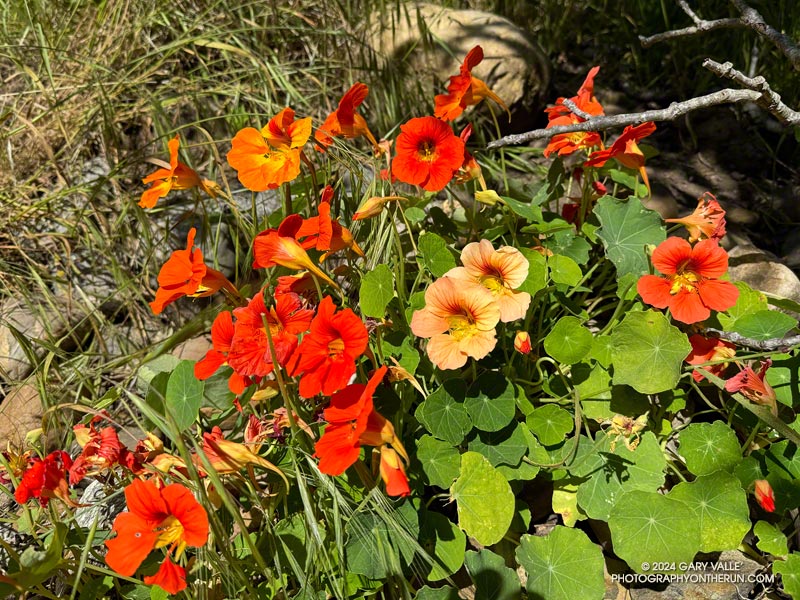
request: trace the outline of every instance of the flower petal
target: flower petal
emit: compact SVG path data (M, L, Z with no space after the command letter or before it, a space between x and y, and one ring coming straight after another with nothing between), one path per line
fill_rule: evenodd
M108 550L105 560L109 567L118 573L125 576L132 576L153 548L156 542L157 535L154 530L155 524L147 521L132 512L124 512L117 515L113 525L113 531L117 532L117 536L104 542Z
M187 587L186 576L186 572L184 568L172 562L168 555L154 576L144 576L144 583L148 585L157 585L163 589L169 594L173 595L178 593Z

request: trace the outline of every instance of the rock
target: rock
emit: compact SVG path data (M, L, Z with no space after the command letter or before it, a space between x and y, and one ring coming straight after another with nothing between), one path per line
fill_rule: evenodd
M484 81L520 118L512 120L515 128L524 127L524 116L536 113L541 109L550 78L550 67L543 53L527 33L505 18L484 11L447 9L434 4L411 2L399 5L399 10L381 14L381 22L372 26L366 41L376 53L380 63L386 68L407 73L410 79L419 82L432 101L433 94L445 93L449 76L459 73L460 62L474 46L480 45L484 52L484 61L474 69L473 74ZM420 29L420 21L428 31L424 35ZM432 37L437 43L429 42Z
M197 337L189 339L179 344L172 350L171 354L181 360L189 360L196 361L202 359L212 347L211 335L202 335Z
M679 213L679 207L677 202L671 194L667 193L663 194L659 193L654 193L653 195L643 200L642 203L645 208L656 211L664 219L677 218Z
M753 289L798 302L800 302L800 280L790 268L780 262L774 257L751 245L738 245L729 251L729 273L732 281L742 281L748 284Z
M31 431L42 427L42 403L37 389L34 385L24 384L10 389L0 404L0 439L3 443L10 442L13 447L24 448L26 434Z

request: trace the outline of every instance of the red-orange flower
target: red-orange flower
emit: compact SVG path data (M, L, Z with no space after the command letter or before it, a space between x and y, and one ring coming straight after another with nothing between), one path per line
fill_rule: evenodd
M42 507L47 506L50 498L57 497L72 507L79 506L70 498L67 481L67 476L72 464L72 460L66 452L58 450L47 455L44 459L34 458L31 465L26 469L15 491L15 498L19 504L24 504L31 498L36 498Z
M460 68L460 73L450 77L447 94L443 94L435 96L435 108L434 115L442 120L451 121L457 118L468 106L476 105L485 98L490 98L506 110L510 121L511 116L506 105L483 81L471 75L471 71L483 60L484 56L481 46L475 46L467 54Z
M260 131L251 127L240 130L232 140L232 148L227 155L228 163L236 170L240 183L252 191L262 191L275 188L296 178L300 172L300 154L302 146L306 143L311 133L311 117L294 121L294 111L290 108L285 108L268 122Z
M751 401L756 404L768 406L774 414L777 414L777 398L774 390L766 380L766 373L772 364L772 360L769 358L760 362L760 369L757 374L751 366L746 366L736 375L727 381L725 387L726 391L733 393L739 392Z
M565 134L558 134L551 139L544 151L544 156L549 157L553 152L557 152L559 156L568 155L580 149L588 149L603 144L599 134L595 132L574 132ZM603 115L603 108L594 96L593 89L594 78L599 71L599 66L591 69L576 96L569 99L582 111L593 116ZM566 99L562 97L557 99L555 106L545 109L549 119L547 128L584 122L585 119L576 115L562 103Z
M194 246L196 228L191 228L187 237L187 245L185 249L174 251L162 267L158 276L159 287L154 301L149 304L155 314L160 314L167 305L184 296L197 297L208 296L223 288L238 296L238 291L223 274L209 267L204 264L202 251Z
M90 419L89 427L79 424L73 427L76 440L83 449L81 453L74 461L69 470L69 483L73 485L79 482L87 475L99 473L119 462L121 452L123 447L114 428L110 426L97 430L95 424L109 417L105 412Z
M462 131L459 137L465 143L464 160L460 168L455 175L455 179L457 183L465 183L478 178L482 190L486 190L486 184L482 174L481 168L472 154L466 148L466 144L473 131L472 124L468 124Z
M419 185L428 191L438 191L444 188L452 179L454 175L461 167L464 161L464 142L456 136L448 125L435 117L428 116L412 119L400 126L401 132L396 141L396 156L392 163L392 174L400 181L414 185Z
M357 244L351 232L336 220L331 218L330 211L330 202L335 190L329 185L323 189L318 209L318 216L313 217L303 220L302 224L294 234L295 237L305 249L314 248L325 253L320 257L320 262L324 261L329 254L348 248L360 256L364 256L364 252Z
M386 491L387 495L395 497L405 497L410 495L410 490L407 477L403 463L395 450L384 444L380 449L380 474L386 486Z
M726 227L725 212L712 194L706 191L698 200L698 205L691 215L678 219L665 219L665 222L682 224L689 231L689 241L694 242L702 238L719 240L726 235Z
M309 398L321 393L328 396L344 387L356 370L355 360L367 349L368 333L362 321L349 308L337 312L330 296L326 296L321 302L316 315L310 325L310 331L306 334L289 362L289 372L291 376L302 376L299 385L299 392L302 397Z
M208 379L221 367L228 364L227 359L234 333L232 313L228 310L219 312L211 326L212 349L208 350L204 358L196 362L194 366L195 377L200 380ZM244 390L244 382L240 382L241 386L229 380L229 386L234 393L239 394Z
M365 100L369 92L368 85L357 81L342 97L336 110L329 114L322 126L315 133L315 138L318 144L317 148L322 151L333 143L333 137L342 137L350 139L363 135L369 140L376 152L380 152L378 143L369 129L365 119L354 110Z
M612 158L616 159L619 163L628 168L639 170L643 180L649 189L649 181L644 166L645 158L637 144L638 141L652 134L656 129L655 123L647 122L636 126L627 126L610 148L593 152L583 166L601 167Z
M692 348L690 353L685 360L692 365L698 365L709 362L729 359L736 355L736 346L726 341L716 338L706 338L699 334L694 334L688 338ZM703 381L705 377L702 371L705 370L718 377L724 372L728 365L727 361L721 363L703 366L702 370L698 369L693 370L692 375L694 380L698 382Z
M187 488L177 483L168 485L161 489L152 481L136 479L125 490L128 511L120 513L115 519L112 530L117 533L116 537L105 542L108 549L105 559L107 564L115 571L125 576L132 576L151 551L158 548L167 548L167 558L155 576L145 578L145 583L159 585L172 595L186 588L185 570L171 562L173 558L178 560L187 546L201 547L208 541L209 524L206 512Z
M294 294L284 294L278 297L274 308L266 309L262 291L251 299L246 307L241 307L234 310L234 315L237 319L231 344L227 357L227 362L239 375L248 377L265 376L273 371L274 361L270 349L266 327L268 327L278 364L285 365L298 345L298 335L308 330L314 311L302 308L301 298Z
M531 352L532 348L530 340L530 336L527 332L523 331L518 331L515 336L514 343L514 347L516 351L522 354L528 354Z
M425 292L426 308L414 312L411 323L411 330L418 337L430 338L426 350L432 362L441 369L456 369L465 365L468 357L479 359L485 357L496 345L495 328L500 318L500 310L494 297L486 288L475 283L460 281L445 276L432 283Z
M172 190L181 190L199 187L212 197L216 197L219 193L219 186L214 182L201 178L194 170L178 160L178 151L180 143L179 137L177 134L168 144L170 155L170 168L159 169L143 179L143 183L152 185L142 195L138 206L145 208L153 208L159 198L166 196Z
M710 316L710 310L723 311L732 307L738 299L739 291L731 282L718 280L728 269L728 254L713 240L703 240L692 247L686 240L676 237L669 237L654 250L652 257L653 266L664 276L645 275L640 278L637 285L637 290L644 302L658 308L670 308L673 318L684 323L690 324L705 320Z
M774 492L770 484L767 480L756 480L754 490L756 499L759 505L767 512L775 512L775 499Z

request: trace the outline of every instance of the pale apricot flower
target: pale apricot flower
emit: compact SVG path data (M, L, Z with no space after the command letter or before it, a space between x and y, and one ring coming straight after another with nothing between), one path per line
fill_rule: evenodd
M430 285L425 292L425 308L414 312L411 323L412 332L418 337L431 338L427 346L427 353L433 363L441 369L456 369L465 365L468 357L479 359L489 354L496 345L495 328L500 318L500 310L493 295L485 288L474 283L458 281L445 275Z
M478 283L490 291L499 306L501 322L509 322L524 318L531 301L530 293L515 290L528 278L529 262L518 249L505 245L495 250L490 241L485 239L478 242L469 243L462 251L461 260L464 267L456 267L447 272L445 276L462 281Z

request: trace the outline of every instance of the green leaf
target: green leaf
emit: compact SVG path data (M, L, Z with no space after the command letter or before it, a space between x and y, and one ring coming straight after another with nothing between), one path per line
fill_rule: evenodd
M797 321L788 315L780 312L769 310L763 310L758 312L745 315L737 319L733 326L734 331L746 337L762 341L772 339L781 338L789 331L798 325Z
M739 295L736 304L726 311L717 314L717 318L725 331L732 331L736 321L743 316L751 314L768 309L767 299L764 294L749 287L746 283L740 281L733 284L739 289Z
M224 411L231 407L236 396L230 389L228 381L233 372L231 368L226 366L219 370L210 377L204 381L203 397L203 406L216 408Z
M417 224L425 220L426 216L425 211L418 207L411 206L405 209L404 214L409 223L413 225Z
M777 561L773 562L773 573L782 575L783 591L791 595L794 600L800 600L800 553L794 552L783 561Z
M387 306L391 300L395 295L393 279L393 274L387 265L383 264L379 264L371 271L365 274L362 278L359 293L359 304L362 314L367 317L382 318L385 316Z
M611 335L602 335L593 337L592 346L591 350L588 357L595 360L606 369L612 364L612 357L613 341Z
M418 249L421 256L422 264L436 277L441 277L448 271L456 266L455 258L448 248L445 240L435 234L426 232L421 235L418 242Z
M631 273L637 277L649 272L650 260L646 249L648 245L658 245L666 239L666 233L660 216L657 212L646 209L638 199L619 200L610 196L603 196L598 201L593 211L602 225L597 233L602 241L608 257L616 267L618 277Z
M449 586L437 588L432 588L426 585L419 589L415 597L415 600L460 600L457 589Z
M429 435L424 435L417 442L417 458L420 462L423 470L431 484L447 490L459 475L460 469L460 455L457 449L447 442L441 441Z
M467 534L473 537L481 544L487 546L498 542L508 530L514 514L514 496L507 481L489 462L484 456L475 452L467 452L462 455L460 475L450 490L451 498L457 502L459 525Z
M204 382L197 379L194 374L194 361L183 360L174 369L167 384L165 400L166 409L173 417L178 430L183 431L187 429L195 422L204 398Z
M54 526L53 532L45 551L37 550L35 546L29 546L20 554L19 561L21 572L10 576L23 588L31 588L40 584L54 574L61 566L63 550L68 531L67 524L57 522Z
M536 409L525 419L528 426L542 444L546 446L551 446L564 441L566 435L572 431L574 427L574 420L571 414L567 411L553 404L547 404Z
M412 337L401 331L391 331L386 333L381 337L381 342L384 355L390 355L397 359L400 366L407 370L410 374L414 375L421 359L418 351L414 346L414 341Z
M478 432L478 436L471 440L468 446L469 450L480 453L488 459L492 465L496 467L502 464L510 466L518 465L522 457L528 449L528 443L521 423L514 423L503 430L496 432Z
M518 600L521 595L521 587L519 578L514 570L506 566L503 558L487 549L482 549L478 552L468 551L465 557L465 563L467 570L475 585L475 591L474 600Z
M763 552L778 557L785 557L789 554L787 537L776 525L760 520L754 525L754 533L758 539L756 546Z
M547 258L547 263L550 273L550 277L554 283L566 285L570 287L576 286L581 280L583 275L579 265L572 259L565 256L555 255Z
M593 339L592 333L582 326L578 318L571 316L565 316L558 320L553 328L544 340L545 351L552 357L559 362L567 364L573 364L579 362L591 351Z
M463 440L465 435L472 429L472 423L463 401L466 395L466 385L462 379L452 379L444 382L442 386L434 392L417 408L415 416L431 434L440 439L449 442L454 445L460 444Z
M691 507L682 501L654 492L632 490L621 495L609 516L608 523L615 553L637 572L677 572L681 563L691 563L700 548L700 536L698 519ZM653 570L652 564L674 564L674 568Z
M589 260L589 253L591 246L584 238L575 234L574 230L570 229L565 231L558 232L543 242L543 246L551 251L555 254L569 257L580 265L586 265Z
M499 372L487 372L478 377L469 389L464 404L474 426L480 430L492 432L501 430L513 420L516 410L515 394L513 385Z
M528 261L529 265L528 275L524 282L517 289L520 291L529 293L533 296L539 291L545 288L547 284L547 259L537 251L524 247L519 250Z
M652 310L628 313L620 324L616 326L612 334L612 355L614 370L613 384L618 385L627 384L642 394L654 394L675 388L680 378L682 363L692 349L686 335L671 324L663 314Z
M137 387L141 393L146 393L149 385L153 378L160 373L169 373L179 364L180 360L176 356L169 354L163 354L148 362L141 365L137 371Z
M718 470L732 471L742 460L741 449L735 432L725 423L721 421L716 421L712 423L692 423L679 433L679 454L684 458L689 471L696 475L706 475Z
M557 525L546 537L523 535L516 553L517 562L526 569L527 575L526 587L529 598L547 600L582 600L603 599L605 590L604 574L604 560L600 547L592 543L583 531Z
M427 575L428 581L438 581L452 575L461 568L464 560L466 537L463 532L442 514L431 511L423 511L420 526L420 544L434 560Z
M158 585L153 585L150 589L150 600L165 600L169 597L169 593Z
M766 371L766 379L775 392L778 401L790 407L800 403L800 396L798 396L798 380L800 380L800 356L793 357L788 354L773 354L771 357L773 361L772 366Z
M501 196L502 202L511 209L514 213L532 223L540 223L542 220L542 213L541 208L532 204L527 204L513 198L506 196Z
M693 509L699 521L701 552L714 552L736 549L751 527L746 494L735 476L725 471L717 471L711 474L698 477L695 481L678 483L667 496L684 502Z
M605 437L599 443L597 449L581 461L576 458L574 467L569 468L573 475L589 478L578 485L577 498L579 506L592 519L607 520L611 512L625 492L632 490L655 491L663 485L666 460L657 439L652 432L645 432L641 437L641 441L634 451L629 450L624 443L617 443L613 452L610 451L611 437L600 432L596 435ZM590 443L585 446L591 448Z
M345 545L345 553L348 571L365 576L372 579L386 578L393 572L400 572L399 558L393 552L385 524L375 513L361 512L352 516L345 528L347 539Z

